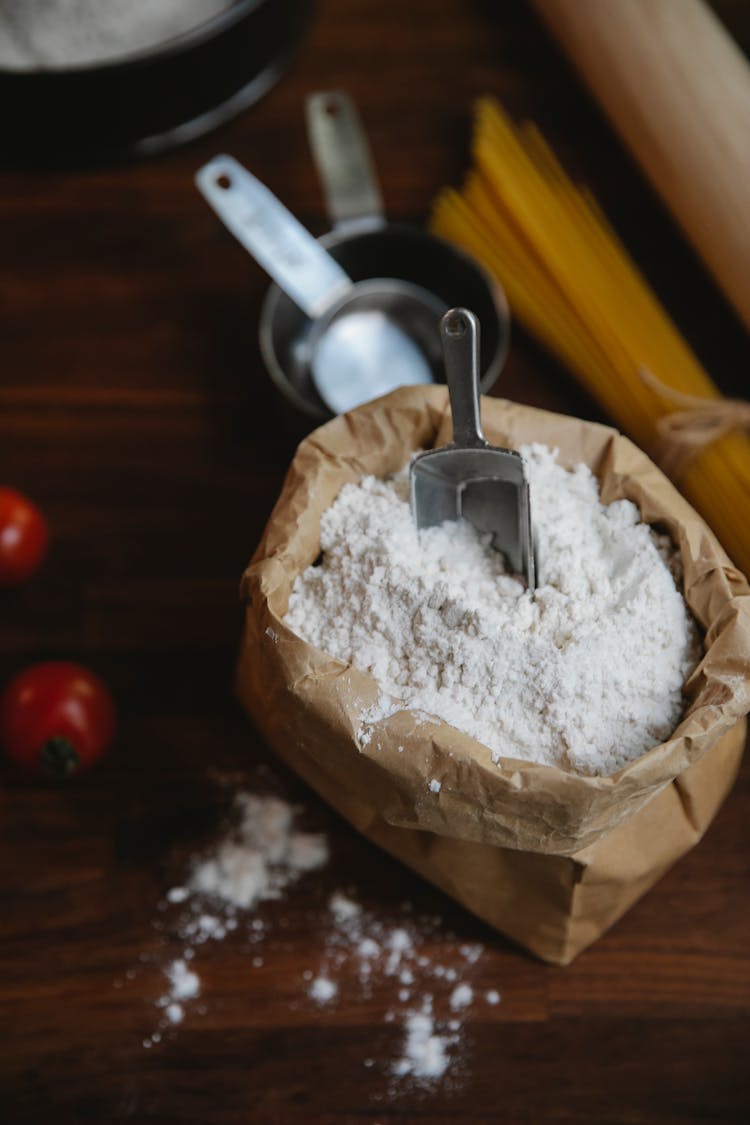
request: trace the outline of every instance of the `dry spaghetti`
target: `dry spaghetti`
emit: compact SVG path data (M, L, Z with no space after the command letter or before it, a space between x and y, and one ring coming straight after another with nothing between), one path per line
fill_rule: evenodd
M498 277L519 320L567 365L623 429L657 458L665 450L664 468L680 466L679 487L711 525L732 559L746 572L750 571L750 439L738 429L728 432L726 421L732 409L690 350L589 193L574 186L534 125L514 126L497 102L488 98L478 102L473 152L475 164L460 192L448 188L437 198L432 217L432 230L464 247ZM708 405L724 419L724 425L707 429L704 445L691 434L689 456L675 456L674 444L682 441L679 427L665 428L667 417L689 398L700 412ZM747 425L747 408L734 410L736 427Z

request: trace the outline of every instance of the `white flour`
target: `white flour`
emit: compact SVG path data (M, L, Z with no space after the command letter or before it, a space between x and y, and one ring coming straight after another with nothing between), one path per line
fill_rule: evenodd
M338 986L330 978L323 976L318 976L312 983L308 991L308 995L317 1002L322 1004L327 1003L335 997L338 991Z
M465 1061L464 1022L501 1001L498 991L485 991L480 1002L477 989L484 946L457 942L454 935L445 932L440 916L416 915L409 902L390 907L390 921L368 910L347 890L330 893L322 919L318 910L309 920L317 951L299 980L299 996L316 1011L360 1003L369 1010L374 1001L387 1004L385 1022L397 1033L393 1050L382 1057L364 1056L362 1066L378 1072L382 1085L374 1100L396 1096L403 1083L414 1083L428 1091L440 1084L456 1085ZM259 914L266 900L282 900L304 873L322 867L329 857L325 835L299 832L295 827L295 808L281 798L244 792L234 797L233 824L206 854L192 862L186 882L168 889L162 902L157 927L170 951L168 960L159 959L159 969L168 984L155 1001L159 1021L142 1045L152 1049L209 1011L211 998L202 985L199 963L204 944L228 940L257 949L262 942L265 956L246 956L247 969L259 970L279 952L288 958L288 943L274 941L274 927L284 928L286 919ZM130 969L124 978L131 981L136 974Z
M169 902L182 902L193 891L235 907L247 910L257 902L280 897L283 890L304 873L324 866L328 859L328 847L325 838L319 834L304 833L293 829L294 808L278 797L239 793L233 807L238 822L210 854L197 862L192 871L187 886L171 888L167 895ZM213 937L223 937L227 925L209 914L201 913L188 927L185 936L201 941Z
M192 29L231 5L232 0L0 0L0 66L16 70L89 64L104 60L112 60L136 51L147 49Z
M168 990L156 1001L156 1005L163 1013L163 1017L159 1025L159 1029L143 1042L144 1047L149 1048L159 1043L164 1029L182 1023L185 1016L184 1001L194 1000L200 994L201 984L199 976L188 967L187 958L177 958L165 968L164 973L168 981Z
M437 1034L429 1001L424 1003L421 1010L409 1013L405 1021L406 1037L403 1056L394 1064L393 1071L396 1076L403 1077L409 1075L423 1079L433 1079L441 1077L448 1068L449 1060L448 1050L456 1037Z
M494 756L536 761L587 774L609 775L671 734L683 710L682 684L701 656L696 628L669 569L675 552L640 519L636 506L627 499L601 505L597 480L584 464L565 471L549 448L537 444L522 449L528 470L540 582L533 598L516 578L504 573L502 557L464 521L416 533L409 508L407 472L385 481L369 477L345 487L321 519L322 562L305 570L295 583L284 623L309 643L374 676L384 696L363 718L370 724L403 708L437 717L483 742ZM361 740L365 744L373 732L363 725Z
M333 925L327 937L322 974L313 980L310 972L308 995L320 1005L333 1002L338 998L337 972L351 979L351 968L355 970L363 998L368 1001L387 981L392 981L395 995L385 1018L387 1023L401 1024L404 1036L400 1056L386 1065L386 1073L390 1075L389 1094L396 1094L395 1079L413 1079L426 1087L450 1075L461 1058L463 1023L475 1000L475 989L463 978L473 973L485 950L479 944L463 944L452 951L457 967L447 967L430 955L435 933L442 923L439 918L414 919L406 908L398 925L389 925L366 910L347 894L337 890L329 899L329 909ZM485 1003L491 1006L500 1002L499 992L490 990L484 997ZM366 1067L377 1065L372 1058L363 1060Z

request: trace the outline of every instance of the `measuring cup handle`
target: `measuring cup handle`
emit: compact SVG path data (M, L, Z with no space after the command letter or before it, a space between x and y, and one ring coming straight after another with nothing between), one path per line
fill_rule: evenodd
M311 318L316 318L353 286L350 278L309 232L266 187L231 157L221 154L199 169L196 175L196 186L224 224L290 298Z
M328 214L335 228L355 226L374 228L385 224L383 203L365 133L353 100L341 90L313 93L306 99L306 117L309 142L324 192Z
M454 444L463 447L481 447L486 445L481 426L479 398L479 321L472 312L464 308L452 308L444 314L440 322L440 331L447 382L449 390L453 423Z

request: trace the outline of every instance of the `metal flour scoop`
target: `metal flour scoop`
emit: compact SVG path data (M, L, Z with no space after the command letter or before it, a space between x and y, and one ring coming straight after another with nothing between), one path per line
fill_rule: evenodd
M493 546L505 556L510 570L525 576L529 591L535 589L535 568L530 513L529 488L520 453L488 445L481 430L478 386L479 364L479 323L473 313L463 308L454 308L445 313L440 322L440 331L453 420L453 444L417 456L412 463L410 477L412 511L417 527L421 529L464 517L482 533L491 533Z

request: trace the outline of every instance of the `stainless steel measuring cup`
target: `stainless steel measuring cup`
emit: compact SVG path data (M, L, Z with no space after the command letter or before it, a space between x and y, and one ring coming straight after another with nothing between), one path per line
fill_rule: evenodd
M195 180L200 191L234 236L258 261L311 323L299 347L319 396L333 413L340 413L402 385L433 382L441 361L435 331L443 306L429 291L406 280L379 277L355 282L267 188L230 156L217 156L200 169Z
M439 305L439 314L456 305L472 308L483 324L480 359L480 390L486 394L496 382L506 357L510 338L510 319L507 301L501 288L477 262L455 246L415 225L387 221L366 138L353 101L342 91L312 93L306 103L308 137L320 177L333 230L317 240L355 282L380 277L406 281L433 295ZM299 309L276 284L271 286L263 303L259 327L261 352L272 379L288 400L314 420L324 420L332 415L318 393L307 362L307 340L311 325ZM445 382L436 317L432 338L431 364L436 382Z
M225 223L274 279L262 306L259 329L261 351L271 377L288 400L313 419L322 420L405 383L444 381L438 326L440 316L449 306L464 304L476 309L484 325L481 365L481 389L487 391L494 384L506 356L509 339L509 311L502 290L477 263L455 247L417 227L387 222L365 137L354 104L343 92L312 94L306 104L308 134L335 229L316 241L267 189L229 157L218 157L199 171L196 180L201 191Z

